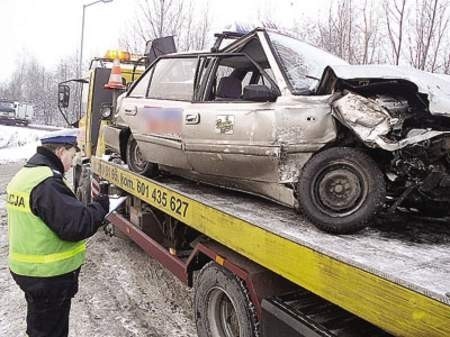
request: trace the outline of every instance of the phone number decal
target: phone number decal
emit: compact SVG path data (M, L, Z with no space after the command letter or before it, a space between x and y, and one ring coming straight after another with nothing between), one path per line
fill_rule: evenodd
M137 181L136 192L148 200L150 198L153 204L155 204L176 214L184 218L187 214L189 206L189 203L175 196L171 193L163 190L156 187L152 189L149 185L144 182Z
M186 218L189 213L189 202L183 198L180 198L177 194L159 187L152 183L137 178L131 174L124 172L119 168L101 163L95 162L93 166L94 171L104 178L126 191L133 194L143 200L177 217Z

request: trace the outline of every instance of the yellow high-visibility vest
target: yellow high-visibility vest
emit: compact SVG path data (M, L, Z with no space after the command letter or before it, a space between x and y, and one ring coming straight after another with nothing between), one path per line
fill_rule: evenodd
M65 274L77 269L84 263L86 247L84 240L76 242L62 240L38 217L31 212L30 196L33 189L42 182L54 174L50 168L46 166L37 167L24 167L17 173L7 187L7 201L9 248L9 267L11 271L19 275L27 276L48 277Z

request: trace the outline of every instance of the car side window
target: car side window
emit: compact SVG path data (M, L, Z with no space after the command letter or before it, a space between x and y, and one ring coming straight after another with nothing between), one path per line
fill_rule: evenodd
M196 68L198 61L197 57L169 58L159 60L155 67L147 96L148 98L173 100L192 101L194 89L193 91Z
M132 89L129 94L128 97L139 98L145 98L148 87L152 74L154 68L152 68L141 77L136 84Z
M242 81L242 86L244 87L250 84L253 84L251 83L252 77L254 77L254 72L252 71L248 71L244 77Z
M219 65L216 72L216 76L214 92L217 93L219 86L223 78L228 78L232 73L235 68L232 67L219 64Z
M267 72L270 68L265 68L252 61L246 54L230 54L217 57L214 70L210 73L207 86L205 86L203 100L208 101L220 102L224 101L235 102L264 101L274 101L279 94L279 90L273 80Z
M217 58L217 65L215 69L212 73L210 83L205 100L210 101L237 101L242 99L243 80L246 76L248 72L247 68L249 64L245 58L241 56L237 57L231 55L230 57ZM239 67L239 58L243 63L243 68Z
M252 78L257 71L248 71L244 69L237 69L229 66L219 65L216 74L216 80L214 93L215 92L217 96L217 93L221 94L220 90L224 90L224 88L219 88L219 85L224 77L237 77L241 82L241 90L238 98L241 98L242 94L242 89L246 86L254 83L251 83ZM257 76L260 78L262 76Z

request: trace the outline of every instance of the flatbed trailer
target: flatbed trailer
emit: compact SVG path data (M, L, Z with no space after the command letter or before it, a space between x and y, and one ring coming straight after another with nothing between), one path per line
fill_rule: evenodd
M109 215L108 220L169 269L181 280L191 286L195 284L196 271L209 263L221 266L242 282L253 313L261 325L253 335L276 336L450 336L450 230L448 224L426 223L393 219L354 235L336 236L321 232L294 211L271 202L244 194L216 188L174 177L162 177L152 180L131 172L126 166L112 163L105 158L91 157L91 168L94 179L107 181L128 196L126 207ZM154 217L158 213L195 231L199 235L190 244L190 251L177 251L165 245L160 233L155 229L159 220Z

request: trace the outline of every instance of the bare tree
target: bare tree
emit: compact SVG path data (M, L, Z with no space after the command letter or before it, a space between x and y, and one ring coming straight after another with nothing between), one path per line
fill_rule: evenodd
M435 72L443 66L438 64L438 60L441 53L441 48L449 24L449 12L448 14L449 3L446 1L440 5L440 9L438 11L438 16L435 34L434 38L430 45L431 53L431 62L428 68L431 72ZM447 55L443 55L443 63L447 57ZM448 38L447 40L447 48L448 46Z
M388 37L391 45L392 51L391 62L397 65L399 64L401 55L403 39L404 25L407 15L406 10L406 6L407 0L385 0L384 4L384 8L386 17L387 31Z
M136 27L133 29L129 29L126 33L119 37L118 42L120 49L128 51L132 53L138 54L142 53L146 42L145 38L137 28L137 24L130 24L130 26Z
M26 65L25 58L26 57L22 56L18 58L17 57L15 70L11 76L11 80L5 85L4 90L4 94L5 98L17 100L23 100L24 97L23 92L23 87L26 80ZM25 51L23 51L23 55L26 55L28 53Z
M450 52L444 59L442 63L442 72L446 74L450 74Z
M146 38L153 39L166 35L177 35L182 25L184 18L184 12L183 1L173 0L143 0L140 7L144 16L144 20L139 22L139 28Z
M322 48L350 62L354 60L354 55L352 37L354 26L354 22L352 8L352 0L338 0L336 6L330 5L328 17L326 23L318 22L317 26L319 33L316 44Z
M54 72L52 81L48 83L48 92L56 92L58 83L72 79L77 77L77 68L74 66L77 64L78 54L72 54L61 59ZM73 122L85 114L86 108L81 101L82 88L80 83L70 82L68 84L71 90L71 97L67 111L69 121ZM54 112L49 114L52 115L52 119L59 124L65 124L65 122L58 110L56 99L53 97L49 97L48 101L49 107Z
M357 8L353 9L358 13L361 12L361 15L357 15L361 20L355 23L353 52L354 56L354 63L363 64L378 62L380 59L379 55L380 35L378 27L379 27L379 16L378 9L373 0L365 0L361 8Z
M202 8L194 7L192 0L188 5L185 18L183 27L182 28L184 32L184 43L182 46L183 49L188 50L202 50L206 48L206 46L211 28L211 15L208 3Z
M448 0L417 0L416 8L416 12L414 24L414 33L410 40L410 61L413 66L421 70L435 71L438 67L437 63L438 57L442 42L448 26L449 19L448 14L449 4Z
M126 33L118 40L121 46L130 51L142 53L146 41L155 39L164 36L174 36L177 43L179 42L181 27L185 16L184 11L185 6L183 1L179 0L139 0L136 15Z
M164 36L173 36L179 50L204 49L211 27L211 15L207 2L205 7L203 7L193 0L140 0L135 22L131 25L131 29L123 37L119 39L120 45L128 50L135 52L142 52L145 42L151 40Z
M36 58L28 52L24 52L17 59L16 66L11 76L10 80L0 85L0 97L28 103L33 105L34 115L33 122L41 124L64 126L65 123L57 108L57 89L58 83L76 77L78 68L78 54L75 50L72 56L62 59L55 69L49 70L39 63ZM80 94L79 87L75 86L71 94L71 106L69 110L76 116L76 112L79 111L80 101Z

